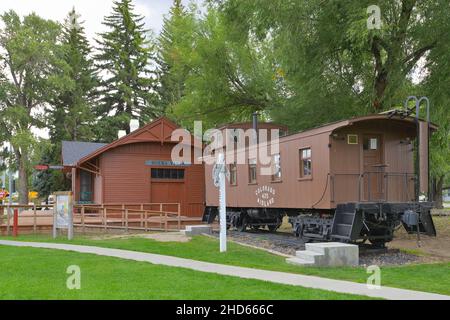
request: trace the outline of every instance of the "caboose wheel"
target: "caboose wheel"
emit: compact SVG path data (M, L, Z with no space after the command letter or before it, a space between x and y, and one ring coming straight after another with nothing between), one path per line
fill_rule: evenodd
M372 245L377 248L385 248L386 240L382 239L372 239L374 240L369 240Z
M245 232L247 228L247 220L246 216L243 216L240 222L237 226L237 230L240 232Z

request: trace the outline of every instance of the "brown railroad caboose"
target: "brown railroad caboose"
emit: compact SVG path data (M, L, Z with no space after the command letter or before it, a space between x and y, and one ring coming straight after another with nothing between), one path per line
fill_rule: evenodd
M417 187L423 195L428 192L427 170L428 152L425 141L428 141L428 132L424 137L420 150L421 166L420 184L414 168L415 141L417 136L417 123L415 118L388 114L379 114L341 121L282 137L279 141L279 152L272 155L272 166L277 167L271 175L261 175L261 168L265 166L248 156L252 147L238 151L246 153L245 164L227 163L231 178L226 187L227 201L227 212L229 224L243 231L247 226L255 228L267 226L272 230L276 230L281 224L281 219L284 214L301 217L296 226L296 231L301 237L307 233L309 238L329 239L332 234L334 239L353 240L362 238L381 243L391 240L394 227L400 222L399 217L405 213L418 210ZM212 166L206 165L205 170L206 192L206 219L217 214L219 196L212 179ZM428 129L428 123L420 120L421 135ZM366 229L372 227L371 235L365 235ZM424 204L424 211L429 210L430 203ZM431 124L430 131L436 130L435 126ZM369 221L368 216L375 217L374 221ZM435 227L431 227L429 233L433 233ZM385 215L390 215L393 219L385 218ZM355 232L354 224L359 225ZM341 215L336 217L335 212Z
M174 123L163 117L107 145L72 142L63 142L63 158L64 166L72 171L72 189L76 203L81 204L112 204L181 203L181 215L191 217L198 217L202 215L204 210L204 165L194 164L193 158L191 163L176 163L171 160L172 148L178 143L171 140L173 131L180 128ZM194 146L192 146L192 155L194 155Z

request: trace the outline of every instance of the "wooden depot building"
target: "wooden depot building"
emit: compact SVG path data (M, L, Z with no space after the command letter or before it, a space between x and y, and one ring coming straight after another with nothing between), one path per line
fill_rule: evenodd
M201 217L204 210L205 186L203 165L194 164L194 146L191 146L192 163L178 163L171 160L172 149L179 143L171 140L173 131L180 128L167 118L162 117L109 144L63 141L62 151L63 163L66 172L71 172L72 178L72 190L76 204L138 204L161 203L179 203L181 207L181 215L191 217Z

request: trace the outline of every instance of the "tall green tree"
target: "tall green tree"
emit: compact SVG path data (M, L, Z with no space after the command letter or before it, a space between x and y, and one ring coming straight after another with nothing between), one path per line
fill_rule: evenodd
M92 129L95 118L93 112L93 108L96 102L96 87L98 84L98 80L93 60L91 58L91 48L85 34L83 24L74 8L69 13L63 26L62 37L62 60L65 62L64 67L60 72L68 82L66 87L58 94L52 102L52 106L48 108L50 132L50 137L53 144L58 144L63 140L71 140L88 141L93 139L93 133Z
M157 89L159 101L158 102L164 110L178 103L184 95L185 86L185 82L190 69L189 66L189 58L193 49L196 23L195 19L195 15L192 11L188 11L182 4L181 0L174 0L168 16L164 17L162 30L157 40L157 59L158 67L157 71L159 84Z
M64 86L65 82L58 74L57 70L62 68L64 63L60 58L58 40L60 33L60 26L55 22L43 19L34 14L26 16L22 19L12 10L1 15L3 26L0 32L0 141L7 141L12 145L14 152L12 156L19 172L19 182L18 191L20 204L28 203L28 186L34 147L36 140L32 132L33 127L42 128L45 124L45 120L41 112L54 94Z
M439 0L401 0L397 1L383 0L375 2L380 9L381 27L367 28L373 13L367 10L374 2L369 0L332 1L312 0L287 1L279 0L270 1L258 0L241 1L237 0L218 0L213 2L236 25L241 26L244 33L253 33L260 38L270 36L273 40L275 58L284 74L283 80L286 88L285 107L276 109L271 112L274 118L290 125L294 128L302 128L324 122L359 114L376 113L400 104L411 91L413 85L412 80L419 63L448 42L449 14L449 1Z
M100 134L105 141L110 141L117 138L117 130L123 130L130 131L129 120L133 118L140 118L142 122L155 117L160 113L154 106L154 84L153 73L150 67L152 60L153 48L144 26L143 18L133 12L134 6L131 0L118 0L114 2L113 14L104 18L103 24L110 30L100 34L100 39L97 40L99 53L95 57L102 80L99 92L101 96L99 105L96 111L98 116L103 117L99 122Z
M194 120L203 120L208 127L232 121L248 120L253 112L267 110L270 106L279 105L278 79L277 74L278 67L271 58L271 43L266 39L257 39L251 34L243 33L241 27L233 23L224 15L213 7L210 7L205 17L199 21L194 33L195 41L186 52L185 58L181 63L187 64L188 73L186 77L184 95L180 101L173 107L172 113L178 121L186 126L191 126Z
M443 208L442 197L443 188L450 185L450 110L449 106L450 96L450 43L448 40L443 46L431 53L425 66L426 74L425 80L422 84L420 93L427 96L431 102L431 120L439 126L438 131L433 134L431 141L431 167L432 187L435 198L434 199L438 208Z
M46 116L49 129L51 144L45 147L45 152L40 160L40 164L62 164L61 144L62 140L89 141L95 139L93 129L96 120L93 111L96 101L96 91L98 80L91 54L91 48L85 34L83 24L74 7L69 13L63 24L62 29L60 59L65 62L58 71L61 77L65 79L65 85L54 97L46 109ZM33 175L33 187L41 196L46 197L52 192L70 189L70 181L61 172L54 170L38 172Z

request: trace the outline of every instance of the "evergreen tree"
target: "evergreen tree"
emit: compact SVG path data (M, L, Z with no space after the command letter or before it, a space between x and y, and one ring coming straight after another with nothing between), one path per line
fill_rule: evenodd
M92 125L95 119L91 109L95 103L95 98L96 88L98 81L93 62L90 57L91 51L88 41L85 35L84 28L79 20L79 16L76 11L72 9L65 21L63 28L62 44L63 46L63 59L66 63L65 68L61 71L69 85L57 96L49 113L50 136L53 144L59 145L62 140L88 141L93 139ZM58 155L61 148L57 148Z
M129 120L133 118L139 118L143 121L147 121L159 115L158 110L151 106L154 93L154 81L152 77L152 72L149 67L152 57L152 47L144 28L143 17L133 13L134 7L131 0L116 0L114 4L113 13L105 18L103 24L110 29L106 32L99 35L101 39L97 40L99 53L96 57L97 66L103 78L99 92L100 96L100 104L97 109L97 115L103 117L99 123L100 134L103 140L108 141L115 139L118 130L130 131Z
M87 141L93 140L93 126L95 119L92 109L95 103L96 89L98 81L94 64L90 56L91 51L80 17L73 8L65 20L62 30L61 43L61 60L65 62L58 67L59 76L64 80L65 84L51 102L47 110L47 120L50 131L50 139L51 145L45 148L46 152L42 154L39 164L61 164L61 144L62 140ZM33 174L33 187L42 196L46 197L54 191L70 189L70 181L61 172L52 170Z
M163 27L157 42L158 46L157 58L158 66L158 75L159 85L157 89L160 104L164 110L180 101L184 94L186 77L189 71L188 62L184 60L190 56L190 52L185 52L192 50L194 41L195 16L182 5L181 0L173 0L173 4L170 10L169 15L164 17Z

